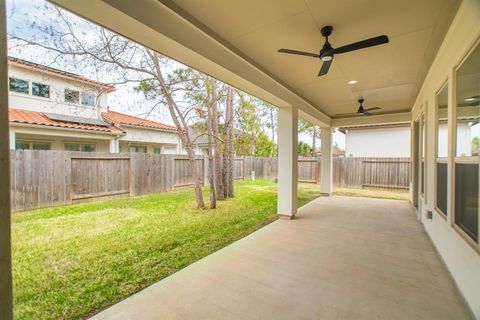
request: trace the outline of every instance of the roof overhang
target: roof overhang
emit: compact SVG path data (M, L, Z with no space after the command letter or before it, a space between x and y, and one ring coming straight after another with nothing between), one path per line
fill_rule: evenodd
M352 2L347 6L335 0L261 1L248 0L236 2L218 1L156 0L131 1L127 0L85 0L81 1L61 0L49 0L54 3L128 38L214 77L279 107L292 107L299 110L299 116L321 126L339 125L366 122L363 118L356 117L349 120L334 118L335 114L355 111L357 97L366 97L367 106L377 106L382 108L382 116L369 118L379 120L391 118L389 114L394 113L404 116L411 109L428 70L461 0L428 0L421 2L410 0L393 2L369 1L360 3ZM318 29L324 24L333 24L336 31L331 39L336 46L386 33L390 38L390 44L336 57L330 74L326 77L317 77L320 61L281 55L276 52L281 46L315 52L323 42ZM361 81L354 86L346 85L351 76Z
M283 83L275 78L239 51L204 30L200 24L194 24L161 2L154 0L140 1L118 0L112 1L108 0L104 1L86 0L82 1L50 0L54 3L100 25L176 60L221 80L246 92L279 107L293 107L298 108L300 116L306 118L322 126L330 126L330 118Z

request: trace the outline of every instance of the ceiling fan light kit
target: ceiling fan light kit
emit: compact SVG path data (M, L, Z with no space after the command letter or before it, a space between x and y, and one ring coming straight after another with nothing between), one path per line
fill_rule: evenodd
M327 74L333 60L335 54L340 54L366 48L383 44L388 43L389 41L388 36L384 35L379 36L360 41L336 48L332 47L328 39L331 34L332 34L333 28L332 26L325 26L320 30L323 37L325 37L325 41L322 48L318 54L295 50L282 48L277 51L283 53L307 56L321 59L323 63L318 76L322 76Z
M336 114L335 116L347 117L348 116L357 116L359 115L368 116L372 115L371 111L378 110L382 108L376 107L365 108L363 105L365 99L361 98L359 99L358 100L359 106L357 112L353 113L348 113Z

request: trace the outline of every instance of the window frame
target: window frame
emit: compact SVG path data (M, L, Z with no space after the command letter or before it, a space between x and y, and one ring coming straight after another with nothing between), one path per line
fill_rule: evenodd
M18 142L20 142L28 144L28 149L17 149L16 144L15 146L15 150L22 150L41 151L47 151L52 150L52 141L44 140L26 139L21 138L19 139L15 139L15 144ZM49 145L49 149L45 150L34 150L33 148L33 144L35 143L44 143Z
M427 121L426 116L426 105L424 102L422 111L420 112L419 121L420 126L419 127L419 139L420 149L419 157L420 173L419 182L420 192L420 196L425 203L426 179L426 125Z
M96 95L92 93L85 91L80 91L80 95L79 100L80 100L79 104L83 105L81 106L91 107L95 107L96 103ZM91 95L93 98L93 103L92 105L84 103L84 99L83 96L85 95Z
M97 152L97 144L92 142L77 142L65 141L63 142L64 146L64 151L71 152ZM66 147L67 144L77 145L79 146L79 150L67 150ZM90 145L94 147L94 151L84 151L82 150L82 146L86 146L84 145Z
M435 166L434 175L434 209L443 219L447 220L450 208L448 196L448 191L450 180L448 174L448 161L449 155L448 140L450 119L448 117L449 112L451 107L449 103L450 98L449 93L449 88L450 84L447 78L438 89L435 94L435 125L434 146L435 144L434 157ZM438 157L439 129L439 94L446 88L447 90L447 153L447 157ZM438 207L438 164L441 163L447 165L447 194L446 192L447 200L447 212L443 212L443 210Z
M452 89L453 94L452 99L453 103L451 113L452 113L451 126L453 131L452 134L453 140L451 144L453 151L452 149L453 160L452 158L453 167L450 186L452 186L451 199L451 204L448 208L452 210L450 225L457 233L460 236L480 255L480 207L478 214L478 238L477 242L471 237L461 228L456 223L456 214L455 210L456 202L456 191L455 187L456 183L456 163L462 163L469 164L474 163L480 166L480 155L468 157L462 156L457 156L457 107L458 71L461 67L468 59L475 49L480 48L480 39L477 39L453 68L453 85ZM480 197L480 186L479 188L479 199ZM479 184L480 182L480 175L479 177Z
M51 98L51 85L44 83L35 81L31 81L30 84L30 92L32 97L33 97L50 100ZM48 97L38 96L40 95L35 95L33 92L33 86L34 84L43 85L48 87Z
M127 150L127 152L132 153L137 153L146 154L148 153L148 149L147 145L135 144L133 145L128 145ZM137 151L138 149L139 148L145 148L145 152L131 151L130 152L130 148L136 148Z
M67 103L78 105L80 104L81 95L81 91L72 89L67 87L65 87L63 91L64 91L64 102ZM73 101L69 101L67 100L67 96L66 91L68 90L72 92L77 92L78 94L78 101L74 102Z
M29 80L22 79L14 76L9 76L8 79L8 92L11 93L23 95L30 95L31 91L31 85ZM10 83L12 78L17 80L24 81L27 83L27 92L20 92L11 90Z

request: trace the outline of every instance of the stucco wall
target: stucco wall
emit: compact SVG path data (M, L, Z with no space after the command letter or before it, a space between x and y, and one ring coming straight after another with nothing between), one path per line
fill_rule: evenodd
M45 98L9 91L9 108L23 109L32 111L56 113L82 117L101 119L100 112L106 112L108 103L106 93L101 94L96 88L80 82L21 67L15 65L11 63L9 65L9 76L18 78L24 80L32 81L50 86L50 98ZM64 92L65 88L92 93L98 98L97 106L89 106L78 104L68 103L64 101Z
M65 130L52 128L36 128L21 126L10 126L9 134L11 143L10 144L11 150L15 146L14 141L16 140L33 141L50 142L52 150L64 150L65 143L83 143L94 144L97 152L109 152L109 146L110 140L116 137L113 135L97 134L93 132L85 132L69 130Z
M461 5L440 49L437 54L418 95L412 110L412 120L417 120L422 111L426 116L426 162L425 178L426 184L425 197L420 197L420 216L427 232L444 260L464 297L474 313L476 318L480 319L480 254L471 246L462 237L453 227L452 210L451 202L449 202L449 211L447 219L442 218L434 208L435 174L435 133L436 129L435 116L435 108L436 94L447 80L452 85L455 81L455 69L480 38L480 0L464 0ZM453 107L453 86L449 85L449 105ZM452 199L453 191L452 184L448 183L448 199ZM453 150L453 136L449 135L450 150ZM434 212L431 220L427 219L427 210ZM451 176L453 165L450 157L449 172L449 178Z
M410 127L385 127L383 128L366 128L362 129L358 128L348 130L346 137L346 156L363 157L410 157Z

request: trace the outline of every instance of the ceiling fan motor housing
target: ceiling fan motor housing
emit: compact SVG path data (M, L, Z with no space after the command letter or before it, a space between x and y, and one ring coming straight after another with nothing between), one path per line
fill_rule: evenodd
M323 61L328 61L332 60L333 56L333 50L331 45L328 40L328 36L331 35L333 28L332 26L326 26L321 28L321 32L322 36L326 38L325 42L321 50L320 51L320 59Z

